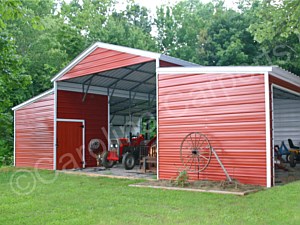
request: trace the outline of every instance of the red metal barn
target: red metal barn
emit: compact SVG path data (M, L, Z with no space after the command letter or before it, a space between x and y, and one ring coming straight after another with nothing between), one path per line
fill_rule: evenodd
M300 143L300 115L300 78L277 67L201 67L185 61L160 54L119 46L102 43L96 43L87 49L52 79L54 88L13 108L15 115L15 167L33 167L56 170L96 166L96 159L88 150L89 141L96 138L101 140L101 148L108 149L111 138L127 136L129 119L133 131L140 132L140 122L144 115L152 115L157 121L158 149L158 179L171 179L176 177L181 164L179 153L180 144L187 133L194 131L204 133L210 141L231 177L245 183L256 184L269 187L273 185L275 181L273 146L292 137L295 143ZM213 157L209 167L200 174L200 179L220 180L225 178L224 173ZM191 179L198 179L194 174L190 173Z

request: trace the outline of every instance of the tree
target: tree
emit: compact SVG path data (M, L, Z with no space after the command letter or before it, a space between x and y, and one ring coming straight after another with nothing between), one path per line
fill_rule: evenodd
M21 18L13 21L9 24L9 28L17 44L17 52L23 56L23 65L27 73L31 75L33 82L29 89L32 97L52 87L50 80L54 75L79 53L81 52L84 47L84 40L82 36L79 32L64 21L64 18L57 13L57 6L54 0L35 0L33 1L24 1L23 5L28 19ZM37 29L37 27L32 25L27 21L36 18L38 18L43 29Z
M246 14L242 14L231 9L224 8L224 2L220 0L216 0L211 3L206 4L193 0L184 0L172 7L168 6L161 6L157 11L157 18L155 22L158 29L158 41L161 50L167 54L203 65L219 66L234 65L250 65L255 64L255 60L259 47L258 43L254 41L253 36L247 30L250 24L249 18Z
M210 21L208 21L205 28L199 31L198 42L199 43L198 54L200 62L204 65L218 66L239 65L252 65L257 63L256 59L257 59L260 46L254 39L254 37L247 30L251 22L251 17L246 13L240 13L231 9L224 8L222 2L219 2L219 4L215 6L215 11Z
M249 30L254 36L255 40L262 44L264 48L270 50L264 50L263 55L268 64L276 64L299 75L300 73L300 27L299 23L300 11L300 2L292 0L271 0L267 1L249 0L248 2L253 5L257 4L260 6L256 8L255 14L256 20L249 26Z
M257 10L256 14L259 20L258 20L250 26L250 30L255 34L255 38L260 42L268 40L273 40L278 37L285 38L295 35L299 38L300 43L300 26L299 22L300 10L300 2L293 0L270 0L268 1L259 1L260 6ZM252 4L259 2L256 0L252 0Z
M21 57L17 54L15 42L11 34L7 28L7 22L21 17L23 10L21 2L17 1L4 1L0 6L0 15L2 15L0 22L0 167L2 163L2 157L9 158L12 154L13 138L13 117L11 107L23 101L26 97L26 90L31 81L31 77L25 74L22 65Z
M154 39L151 35L151 19L147 9L136 4L132 1L127 2L126 10L122 11L116 11L114 1L105 0L99 1L82 1L81 5L78 0L74 0L69 3L64 2L62 5L61 15L68 23L72 27L80 32L86 41L85 46L89 45L97 41L101 41L103 42L148 50L156 50L156 44Z
M195 0L186 0L180 2L173 6L162 6L157 9L157 17L155 20L155 24L157 28L157 40L161 51L167 54L193 62L201 64L198 57L196 49L198 49L198 37L199 31L205 29L206 25L213 15L214 11L214 5L210 3L208 4L204 4L199 1Z

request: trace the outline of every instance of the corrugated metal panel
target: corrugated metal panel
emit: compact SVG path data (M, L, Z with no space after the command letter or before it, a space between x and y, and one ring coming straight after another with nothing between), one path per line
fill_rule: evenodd
M96 166L96 159L89 153L88 148L89 141L94 138L101 139L104 145L103 147L107 148L107 142L108 120L108 97L106 96L91 94L87 94L86 98L84 102L82 102L83 94L77 92L63 91L59 90L57 100L57 118L62 119L80 119L85 120L85 144L86 166L89 167Z
M257 74L253 75L241 74L184 74L182 75L170 74L159 75L158 94L158 113L159 125L158 129L159 137L159 175L160 179L171 179L177 176L178 169L183 169L179 156L181 142L188 133L193 132L200 132L206 135L217 152L219 156L232 178L239 180L239 182L262 185L266 186L266 139L264 75ZM207 179L218 180L225 179L225 175L214 157L213 158L208 168L200 174L200 179ZM197 174L190 173L191 179L197 179Z
M42 169L53 169L53 148L54 120L54 94L50 94L16 111L16 119L15 117L16 125L15 129L16 141L16 167L36 167Z
M300 129L299 131L300 123L300 97L278 89L275 86L273 94L273 110L274 119L273 123L274 137L274 145L280 145L283 140L288 148L289 147L287 139L291 138L295 145L300 145ZM270 81L270 85L274 84L298 93L300 93L300 87L270 75L269 77Z
M108 75L106 76L118 78L124 74L131 72L132 71L126 68L120 68L118 69L111 70L107 71L104 71L98 74Z
M100 48L98 48L90 54L74 67L58 80L64 80L77 77L86 75L100 72L114 69L144 62L153 61L153 59L136 55Z
M72 122L70 121L66 122L58 121L57 124L57 151L56 149L57 165L56 163L57 170L72 169L76 168L77 169L83 167L83 155L82 151L83 141L83 133L82 122Z
M284 141L288 148L288 140L289 138L293 140L294 144L299 146L300 140L300 96L299 100L281 99L274 99L274 144L276 145L280 145L282 140L283 141Z
M142 71L146 71L144 72L155 74L156 72L156 62L155 60L150 62L149 62L141 66L139 65L133 65L128 67L128 68L133 69L138 69Z

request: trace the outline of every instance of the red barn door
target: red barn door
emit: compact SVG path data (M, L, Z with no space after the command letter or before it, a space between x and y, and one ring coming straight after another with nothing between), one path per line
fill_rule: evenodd
M83 122L67 121L58 121L57 124L57 169L60 170L64 169L83 168L84 159L83 154L83 128L84 130Z

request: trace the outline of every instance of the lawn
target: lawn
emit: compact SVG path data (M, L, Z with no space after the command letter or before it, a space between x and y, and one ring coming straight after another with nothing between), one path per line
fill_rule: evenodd
M228 195L177 191L173 191L128 187L128 185L139 181L68 175L59 173L56 177L52 171L41 171L28 173L20 172L14 176L17 170L10 168L0 169L0 224L31 224L73 224L179 224L296 224L300 223L300 199L299 195L300 189L300 181L285 186L277 187L243 197ZM22 192L28 192L32 190L31 194L16 194Z

